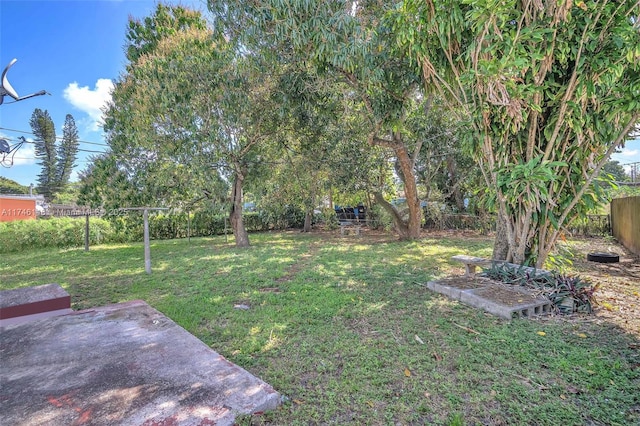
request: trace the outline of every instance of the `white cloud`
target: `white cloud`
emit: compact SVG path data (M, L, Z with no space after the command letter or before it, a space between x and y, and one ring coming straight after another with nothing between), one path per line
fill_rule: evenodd
M24 165L30 165L36 163L35 152L35 148L34 144L24 143L21 148L17 150L13 162L13 166Z
M67 86L64 91L64 98L75 107L88 114L91 120L90 131L97 131L102 124L102 109L111 98L111 92L113 88L113 82L109 79L97 79L94 91L87 86L80 87L76 81Z
M70 176L70 182L75 182L79 181L80 177L80 172L77 167L73 169Z
M618 154L627 157L632 157L637 155L640 154L640 150L634 149L624 149Z

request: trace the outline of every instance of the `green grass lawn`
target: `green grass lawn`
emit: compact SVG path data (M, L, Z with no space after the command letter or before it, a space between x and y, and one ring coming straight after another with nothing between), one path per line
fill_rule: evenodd
M266 381L288 398L281 408L273 412L240 420L246 424L350 424L625 425L640 424L640 374L639 339L616 327L589 320L544 319L504 321L431 292L423 285L429 280L447 275L454 265L448 261L455 254L491 255L491 240L479 238L425 239L417 242L375 241L293 233L251 234L252 248L236 249L222 237L216 238L152 242L153 275L145 275L142 244L98 246L85 253L82 249L46 250L4 255L0 260L0 290L57 282L71 294L73 307L79 309L136 299L148 302L221 354ZM238 303L250 306L249 310L234 309Z

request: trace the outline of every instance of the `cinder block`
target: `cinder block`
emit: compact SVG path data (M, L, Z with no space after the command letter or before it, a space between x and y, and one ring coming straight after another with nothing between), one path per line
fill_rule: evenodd
M492 314L505 319L522 318L551 314L552 306L550 301L546 298L532 295L531 292L524 288L516 286L508 286L500 284L488 282L487 286L481 286L474 288L462 289L451 286L447 286L445 282L432 281L427 283L427 288L433 291L447 296L473 307L482 309ZM511 301L514 303L508 303L505 301Z
M426 287L433 291L447 296L451 298L456 300L460 300L460 297L462 290L454 287L443 285L437 282L428 282Z

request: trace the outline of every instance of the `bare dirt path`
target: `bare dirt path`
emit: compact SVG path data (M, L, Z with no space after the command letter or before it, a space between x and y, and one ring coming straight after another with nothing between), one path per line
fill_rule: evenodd
M614 323L630 333L640 336L640 256L635 255L611 238L578 238L562 244L573 252L573 267L580 276L590 279L593 283L599 285L596 295L599 305L596 309L596 318ZM587 253L614 253L620 255L620 263L600 263L587 261Z

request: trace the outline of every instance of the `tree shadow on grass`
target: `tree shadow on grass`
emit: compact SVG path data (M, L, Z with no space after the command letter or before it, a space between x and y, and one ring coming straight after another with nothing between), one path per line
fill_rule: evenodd
M425 281L451 272L450 256L461 253L473 254L489 244L450 239L431 239L411 243L351 241L337 244L307 237L304 244L291 243L292 236L287 236L288 249L281 247L271 250L267 237L258 237L250 250L192 248L165 243L152 248L152 263L159 266L151 276L136 271L140 247L115 253L109 250L85 257L80 253L65 253L64 268L49 277L66 280L67 291L90 307L122 299L143 299L223 355L261 377L293 401L277 411L252 419L255 423L288 424L445 424L450 416L460 412L467 424L537 424L541 425L640 424L639 337L599 316L558 317L505 321L447 299L424 288ZM311 260L301 268L294 268L310 241L319 244ZM233 309L238 300L247 301L250 310ZM44 277L50 269L36 269L32 273ZM20 280L28 280L29 272L21 271ZM38 256L44 266L53 260ZM279 292L260 291L274 286ZM280 256L289 260L269 261ZM83 265L87 259L98 261Z

